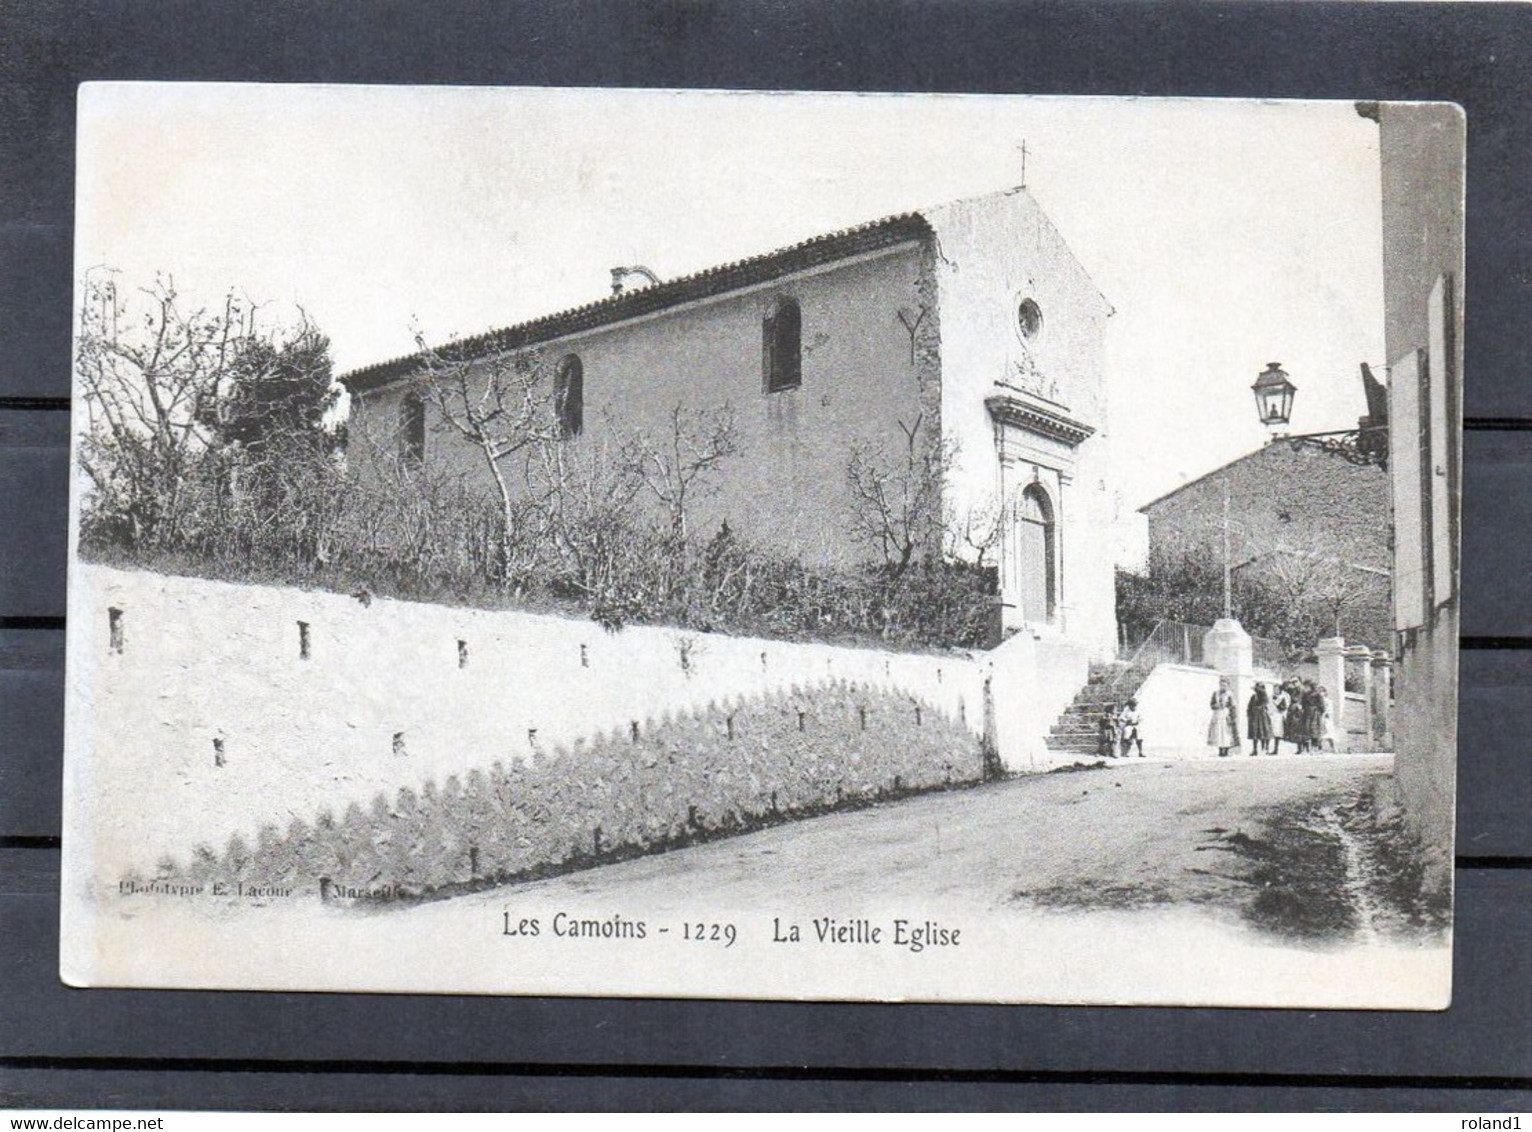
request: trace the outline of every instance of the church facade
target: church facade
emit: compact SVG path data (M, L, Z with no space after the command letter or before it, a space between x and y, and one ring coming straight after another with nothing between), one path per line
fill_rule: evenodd
M1031 196L1017 189L878 220L735 263L613 294L600 301L456 343L441 353L462 362L534 351L552 373L548 394L567 444L593 444L604 423L663 436L676 409L704 413L727 408L734 422L737 453L720 466L717 487L700 519L821 562L848 562L867 553L852 536L848 457L855 448L896 464L914 436L947 454L942 499L950 524L964 530L998 530L985 560L998 566L1003 625L1076 644L1103 658L1116 646L1104 336L1111 307ZM422 358L412 355L351 372L342 379L372 434L392 429L402 454L411 459L454 462L483 476L482 459L447 428L421 390Z

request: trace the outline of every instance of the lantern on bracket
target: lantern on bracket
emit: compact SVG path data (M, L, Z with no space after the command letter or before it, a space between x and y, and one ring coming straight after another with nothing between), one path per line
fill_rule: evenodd
M1251 387L1255 397L1261 423L1275 434L1286 428L1290 420L1293 400L1297 389L1278 362L1270 362Z
M1386 417L1381 424L1371 422L1371 418L1364 418L1357 429L1290 435L1285 431L1291 419L1292 403L1297 390L1278 362L1270 362L1252 386L1261 423L1271 431L1271 442L1284 441L1294 452L1307 447L1339 456L1353 464L1387 467L1388 446ZM1371 377L1364 365L1364 377Z

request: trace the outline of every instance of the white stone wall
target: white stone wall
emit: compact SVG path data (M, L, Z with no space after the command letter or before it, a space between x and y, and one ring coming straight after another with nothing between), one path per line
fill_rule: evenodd
M1383 211L1386 350L1388 358L1407 362L1406 372L1390 372L1390 421L1394 438L1418 437L1432 397L1400 397L1421 349L1438 354L1424 359L1429 374L1437 383L1436 404L1446 412L1445 431L1455 442L1461 426L1465 315L1463 227L1465 120L1462 108L1452 104L1383 104L1380 108L1380 157ZM1457 712L1459 610L1455 583L1444 590L1454 596L1443 604L1428 601L1419 555L1413 556L1415 582L1404 594L1414 599L1415 609L1400 608L1401 654L1396 672L1399 694L1393 721L1398 786L1408 822L1422 842L1428 885L1446 891L1452 885ZM1432 512L1432 492L1420 476L1393 481L1397 541L1419 536ZM1434 323L1432 293L1444 275L1454 280L1450 348ZM1461 483L1461 445L1449 442L1446 453L1432 453L1427 470L1442 467L1448 487ZM1446 502L1449 574L1456 574L1461 503L1448 492ZM1396 449L1390 464L1396 478L1407 463ZM1401 558L1395 567L1408 575L1413 561Z
M1090 654L1086 648L1056 639L1040 638L1024 630L985 655L986 673L991 681L995 709L998 749L1005 768L1012 772L1043 770L1074 758L1049 749L1043 739L1088 679Z
M1396 753L1395 774L1408 821L1421 841L1430 884L1445 890L1452 882L1457 737L1459 616L1456 601L1437 610L1431 623L1411 633L1395 672L1398 692L1392 721Z
M1049 642L1016 643L1003 654L924 654L741 638L635 625L610 634L592 621L519 612L444 607L374 598L369 605L336 593L231 584L77 564L72 580L69 628L70 773L78 776L67 827L98 876L184 854L201 841L220 849L235 832L252 840L264 824L286 825L408 786L611 731L646 726L709 703L839 679L907 694L964 723L977 739L984 727L984 679L994 666L996 711L1007 719L1005 759L1016 770L1043 764L1043 735L1084 678L1084 660ZM121 609L122 652L110 652L108 609ZM309 624L310 656L301 660L299 620ZM458 641L467 644L467 666L459 667ZM216 765L214 739L222 740L224 765Z
M1206 741L1211 714L1209 703L1219 685L1219 674L1210 669L1161 663L1155 668L1136 693L1142 722L1141 730L1146 756L1162 758L1199 758L1218 754ZM1240 732L1243 740L1246 729L1241 705Z

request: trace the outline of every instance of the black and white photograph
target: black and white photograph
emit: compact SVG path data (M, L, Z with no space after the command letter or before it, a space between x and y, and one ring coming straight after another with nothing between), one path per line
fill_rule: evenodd
M91 82L79 89L61 971L71 986L811 1000L1443 1009L1451 1002L1463 341L1464 113L1447 103Z

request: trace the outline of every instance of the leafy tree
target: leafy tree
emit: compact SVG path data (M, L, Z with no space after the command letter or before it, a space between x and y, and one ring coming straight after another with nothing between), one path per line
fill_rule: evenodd
M1298 546L1279 544L1254 566L1291 607L1322 627L1322 635L1345 635L1346 624L1363 615L1368 608L1386 607L1390 591L1390 578L1386 571L1357 564L1340 537L1317 532Z
M334 381L329 339L305 320L296 331L280 339L248 335L240 341L216 405L214 427L220 442L254 452L276 445L287 448L295 444L327 450L336 443L334 434L326 429L326 416L336 407L339 391Z

